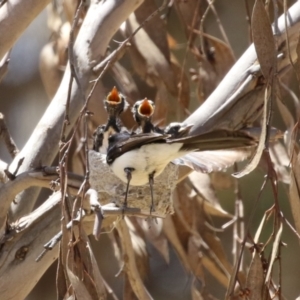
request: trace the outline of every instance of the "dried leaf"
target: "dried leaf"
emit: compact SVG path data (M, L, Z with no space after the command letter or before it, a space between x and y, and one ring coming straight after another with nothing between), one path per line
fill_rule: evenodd
M281 237L283 228L282 222L280 222L280 225L276 234L273 245L272 250L271 257L268 266L267 274L266 275L265 282L268 283L270 279L270 277L274 262L277 258L277 256L281 241Z
M163 221L163 220L159 218L158 217L154 223L153 221L149 227L149 223L142 220L141 221L137 220L142 228L148 241L153 245L162 256L164 258L165 262L169 264L170 260L169 253L169 249L168 242L165 236L162 231Z
M172 69L171 69L169 60L161 50L155 43L143 28L135 36L132 41L132 45L129 49L129 53L132 59L131 60L135 70L149 85L154 86L159 83L163 82L172 94L176 94L177 87L176 87ZM136 16L133 13L129 18L127 24L128 35L135 30L140 24L138 21ZM162 36L165 36L164 32L160 32Z
M167 115L175 115L176 113L176 108L177 106L171 104L172 100L170 94L167 89L165 85L160 83L156 83L157 91L155 99L155 111L153 116L154 124L160 126L166 126L168 122Z
M200 283L201 282L203 286L205 284L203 267L201 261L202 257L201 248L201 238L197 237L194 235L189 238L187 252L190 265L193 270L194 275Z
M138 75L144 79L148 84L157 88L160 93L158 97L156 113L160 119L161 113L162 111L165 118L166 112L165 107L177 107L169 104L167 100L172 95L176 100L179 92L178 84L182 84L182 90L180 94L179 101L184 107L187 107L189 102L189 82L185 75L182 77L181 69L175 62L173 58L171 62L169 47L166 36L166 27L163 21L158 16L146 23L144 27L135 35L132 41L132 45L129 49L129 53L132 59L131 60L133 66ZM127 36L133 32L145 19L149 14L157 9L155 1L151 0L147 0L135 13L131 15L127 22L126 32ZM164 87L168 93L165 94Z
M270 75L276 70L273 70L276 60L275 43L273 34L270 22L267 13L263 4L262 0L256 0L254 5L252 17L252 32L253 42L256 50L259 63L260 63L261 71L264 76L267 81Z
M138 223L132 218L133 219L126 218L126 224L128 227L129 232L132 243L132 247L134 252L136 265L140 274L142 279L146 278L148 276L149 272L149 258L146 246L145 238L142 230L140 230Z
M259 253L256 250L253 255L249 270L247 276L247 281L246 286L249 291L248 299L251 300L257 300L262 299L262 295L264 282L264 272L261 260Z
M137 86L130 72L118 62L115 62L113 66L111 68L111 72L116 82L122 93L126 98L127 102L131 104L134 104L137 99L141 99L141 95L140 94Z
M234 187L235 183L234 179L227 173L223 172L213 172L211 175L211 181L212 185L215 190L226 190Z
M256 232L253 240L255 244L258 244L260 235L262 231L262 229L265 223L267 216L267 214L265 213Z
M159 14L155 16L155 17L145 24L143 28L149 36L154 43L160 50L165 57L167 61L170 61L170 55L166 33L166 23L161 19ZM155 0L144 0L142 4L136 9L135 13L137 22L141 24L149 15L157 10L157 6Z
M197 195L197 200L207 215L211 216L231 218L232 220L233 216L233 215L224 210L220 205L214 205L207 201L202 198L201 196Z
M60 245L59 249L59 253L57 270L56 277L56 291L57 297L58 299L62 299L64 298L66 294L68 289L66 280L66 276L63 263L62 262L62 249Z
M136 264L132 240L131 242L130 232L124 220L120 220L116 227L120 236L122 246L123 254L124 270L125 270L131 285L132 289L137 297L140 299L152 299L152 298L145 286L142 280Z
M191 292L192 300L202 300L204 299L201 294L199 290L193 285L191 287Z
M220 240L212 230L205 229L207 230L201 230L201 235L203 239L209 248L209 252L211 257L215 260L215 263L219 268L225 274L227 278L227 285L228 283L228 279L230 275L232 272L233 268L231 264L228 260Z
M220 207L219 200L216 195L212 185L211 183L211 179L209 175L197 172L193 172L188 176L194 187L202 196L215 206Z
M275 170L277 175L278 180L283 182L287 184L290 184L290 175L287 169L290 163L289 156L288 158L287 150L280 142L276 142L270 146L270 156Z
M74 259L74 248L71 248L69 252L68 251L67 260L68 262L66 266L66 270L68 275L68 279L69 279L75 294L79 299L82 299L93 300L93 299L90 294L82 279L78 277L79 276L75 274L76 271L79 272L83 270L79 270L73 266L78 266L78 264L75 264Z
M88 259L88 263L85 264L86 267L88 267L87 274L89 274L92 278L92 282L94 283L97 293L97 297L99 300L102 299L106 299L106 288L107 284L104 280L99 270L99 268L93 252L88 238L86 234L82 229L81 232L81 236L82 242L83 240L85 244L84 246L88 253L89 254L84 256ZM111 294L113 294L112 291Z
M170 105L176 107L177 111L176 112L177 119L181 119L186 115L184 109L188 109L190 101L190 89L188 77L186 75L184 71L175 58L172 55L171 60L171 67L173 71L174 77L175 82L177 87L176 94L173 94L173 96L177 96L176 99L179 103L176 103Z
M296 231L297 229L298 234L300 234L300 213L299 215L300 209L300 167L299 169L300 163L300 156L299 152L298 152L295 147L292 157L291 166L291 181L289 191L289 199L291 207L291 211L293 215Z
M203 265L209 273L225 287L227 287L228 283L228 275L227 277L221 269L220 271L220 269L213 260L205 255L204 255L202 259L202 263Z
M175 211L176 212L173 217L175 227L180 240L185 249L187 249L188 240L189 240L191 232L193 232L194 217L195 203L192 198L191 189L184 181L178 185L173 195L173 199Z
M257 148L255 154L245 168L239 172L233 174L234 177L239 178L243 177L251 172L256 168L260 161L263 152L265 148L266 141L267 135L267 129L268 117L270 113L270 107L269 102L273 99L269 99L268 92L269 88L266 88L265 93L264 101L264 105L262 121L262 127L261 134ZM256 0L259 1L261 0Z
M186 36L188 39L191 33L190 27L191 28L194 20L195 29L199 27L202 16L202 12L203 8L198 4L203 4L203 2L198 0L191 0L186 2L182 1L176 1L174 2L177 13L185 30L186 34ZM192 44L195 36L191 39Z
M295 63L295 67L296 75L298 80L298 84L300 81L300 36L298 32L298 39L296 49L297 61Z
M210 95L232 66L235 60L232 51L228 45L221 40L214 37L208 34L202 33L204 41L204 49L206 53L205 57L199 53L197 49L193 48L193 52L196 58L199 62L199 69L196 78L198 78L198 86L197 90L198 96L198 100L202 103ZM195 30L193 31L201 34L199 31Z
M163 227L163 231L165 235L171 244L172 244L180 259L180 261L187 272L190 272L191 270L188 259L187 255L179 239L172 219L171 216L167 216L164 220Z

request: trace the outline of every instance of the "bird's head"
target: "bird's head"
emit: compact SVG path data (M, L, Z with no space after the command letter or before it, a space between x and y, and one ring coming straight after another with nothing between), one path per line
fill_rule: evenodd
M113 87L111 91L108 94L104 101L105 108L110 118L111 117L117 117L127 108L128 104L124 96L118 91L116 87Z
M137 101L134 106L133 105L132 111L135 121L139 124L140 124L144 121L151 121L151 119L154 113L155 109L155 105L153 101L146 98L145 99Z

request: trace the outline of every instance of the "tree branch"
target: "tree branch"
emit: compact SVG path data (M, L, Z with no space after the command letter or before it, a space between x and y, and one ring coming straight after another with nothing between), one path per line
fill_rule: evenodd
M80 82L81 90L88 91L89 87L89 83L93 74L92 68L104 57L108 44L112 37L119 27L126 19L142 2L142 0L112 0L103 2L94 1L92 2L78 34L74 47L74 53L77 65L77 74ZM12 162L11 169L15 168L18 157L26 157L20 171L23 172L27 170L32 166L36 166L41 162L46 165L51 164L57 153L58 147L64 116L70 78L70 67L68 64L60 86L55 96L25 146L20 152L19 156ZM35 203L38 191L28 191L17 197L18 205L12 205L13 218L15 219L31 211ZM82 95L75 81L72 86L69 114L69 119L70 123L67 130L68 133L76 121L83 103ZM27 201L22 201L25 197Z
M19 151L16 145L11 136L7 127L4 118L4 116L1 112L0 115L0 135L3 139L10 154L13 158L17 155Z
M17 40L29 25L38 15L46 6L51 0L8 0L4 5L0 7L0 34L1 38L0 49L0 60L13 46Z
M237 130L245 126L245 123L250 123L259 116L259 112L262 110L264 99L264 85L258 81L261 76L260 66L257 61L257 57L253 43L231 69L219 85L203 104L191 115L185 121L186 124L194 124L191 130L191 134L209 131L215 128L233 129ZM288 31L291 53L291 57L294 61L298 58L295 52L298 40L300 23L300 3L296 2L288 11L287 17ZM278 73L284 73L291 64L286 44L285 33L285 23L284 14L278 19L279 36L276 36L278 47L283 46L278 54L282 54L278 59Z

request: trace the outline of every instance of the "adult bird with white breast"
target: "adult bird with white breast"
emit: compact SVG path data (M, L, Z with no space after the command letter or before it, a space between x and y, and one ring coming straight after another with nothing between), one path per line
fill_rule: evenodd
M107 162L116 176L124 182L136 186L143 185L149 182L149 178L154 178L161 174L167 165L173 160L191 152L213 150L230 149L253 146L257 144L253 138L244 132L240 131L215 130L207 133L194 136L189 134L189 130L182 130L177 126L177 130L173 130L173 134L161 133L151 133L131 134L127 132L123 132L113 135L109 138L109 145L107 155ZM183 129L188 128L191 126L182 125Z

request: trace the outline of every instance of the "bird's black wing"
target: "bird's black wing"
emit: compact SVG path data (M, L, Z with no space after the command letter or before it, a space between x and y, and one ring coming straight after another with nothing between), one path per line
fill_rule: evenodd
M166 143L166 139L170 136L169 135L156 133L150 133L132 134L128 132L123 132L116 134L112 135L109 139L109 145L107 155L107 163L110 164L118 157L127 152L141 147L142 146L151 143Z

